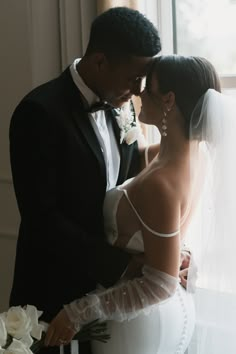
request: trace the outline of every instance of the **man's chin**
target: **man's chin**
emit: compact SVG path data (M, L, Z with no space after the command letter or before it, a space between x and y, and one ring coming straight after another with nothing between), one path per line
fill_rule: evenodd
M110 103L114 108L120 108L125 104L130 101L131 97L123 97L119 99L117 99L117 100Z

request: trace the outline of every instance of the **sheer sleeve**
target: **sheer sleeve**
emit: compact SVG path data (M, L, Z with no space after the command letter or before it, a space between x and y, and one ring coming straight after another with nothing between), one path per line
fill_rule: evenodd
M143 268L143 276L132 280L126 281L104 291L100 292L98 290L78 300L72 302L64 307L70 320L77 331L84 325L98 318L102 321L107 320L111 320L120 321L129 320L136 317L140 312L142 310L149 313L152 305L157 304L165 300L174 295L177 285L179 279L146 265Z

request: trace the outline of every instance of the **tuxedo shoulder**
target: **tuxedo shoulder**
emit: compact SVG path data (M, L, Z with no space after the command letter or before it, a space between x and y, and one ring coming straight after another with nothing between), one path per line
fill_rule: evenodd
M68 94L73 87L73 83L70 72L68 67L64 72L57 77L50 80L36 87L27 94L23 98L18 105L24 105L24 106L28 104L41 106L45 109L52 109L52 108L60 110L65 103L67 98Z

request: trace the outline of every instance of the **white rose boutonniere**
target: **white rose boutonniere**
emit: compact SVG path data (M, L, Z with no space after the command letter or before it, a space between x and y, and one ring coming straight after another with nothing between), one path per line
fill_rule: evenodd
M135 115L133 111L131 111L130 106L130 102L128 102L121 107L119 115L116 117L118 125L121 131L120 132L120 144L124 142L124 141L129 145L135 142L142 134L139 126L137 126L135 119Z

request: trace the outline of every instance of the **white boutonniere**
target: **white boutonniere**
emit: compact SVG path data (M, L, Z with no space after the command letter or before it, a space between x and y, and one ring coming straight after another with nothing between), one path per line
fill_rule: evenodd
M124 142L124 141L129 145L133 143L140 137L141 133L139 126L137 126L135 119L135 114L130 108L130 102L124 104L120 110L118 116L116 117L118 125L120 129L120 144Z

